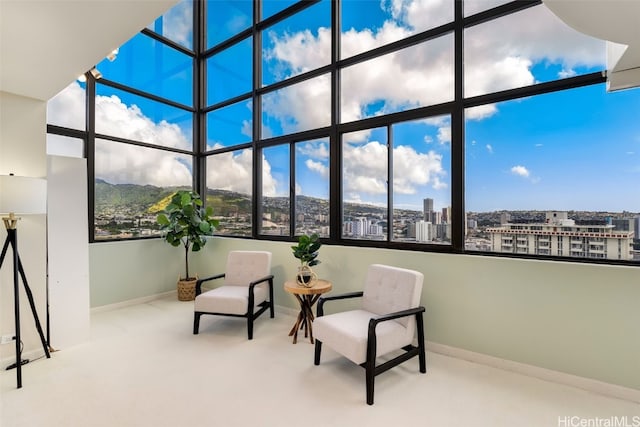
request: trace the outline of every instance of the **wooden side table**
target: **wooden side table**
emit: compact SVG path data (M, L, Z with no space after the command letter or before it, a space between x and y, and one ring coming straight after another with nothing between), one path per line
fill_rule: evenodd
M293 280L285 282L284 287L285 291L294 295L300 304L300 312L294 325L288 335L293 337L293 343L296 344L298 331L304 328L305 338L309 337L312 344L314 343L312 328L312 323L314 319L312 308L319 298L321 294L328 292L333 288L331 282L320 279L314 281L314 286L309 288L299 285Z

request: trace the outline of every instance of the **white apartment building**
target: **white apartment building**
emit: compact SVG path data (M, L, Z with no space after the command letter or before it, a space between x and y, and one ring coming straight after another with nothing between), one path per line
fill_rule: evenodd
M567 212L546 212L546 218L544 223L533 223L519 224L508 222L496 227L487 229L491 236L491 243L492 251L507 253L559 256L601 259L632 260L633 231L617 231L612 224L586 225L577 225L574 220L568 218Z

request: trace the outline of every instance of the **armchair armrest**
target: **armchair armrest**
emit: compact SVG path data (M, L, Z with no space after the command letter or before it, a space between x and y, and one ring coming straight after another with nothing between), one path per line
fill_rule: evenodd
M323 307L325 302L329 301L347 299L359 297L363 297L363 291L357 291L355 292L345 293L337 295L327 296L323 296L319 298L317 306L317 317L324 316L324 309Z
M375 342L376 339L375 334L375 329L377 325L382 322L410 316L415 315L417 321L422 321L422 315L425 311L425 306L419 306L417 307L400 311L378 316L371 318L369 322L368 333L368 337L369 341Z
M398 318L405 317L425 312L425 308L426 307L422 306L417 307L392 313L387 314L374 317L374 318L370 319L370 323L373 322L377 324L384 321L393 320Z
M201 289L202 283L212 280L217 279L223 278L225 277L225 273L221 273L216 275L200 279L197 280L196 285L196 296L201 294L202 293Z
M256 280L249 283L250 292L253 292L253 288L257 285L261 283L266 282L268 281L271 287L273 281L274 275L269 275L267 276L266 276Z

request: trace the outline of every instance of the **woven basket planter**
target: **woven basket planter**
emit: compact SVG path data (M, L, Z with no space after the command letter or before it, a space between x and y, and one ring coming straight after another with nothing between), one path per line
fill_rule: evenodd
M197 279L197 277L189 280L183 280L179 279L177 283L177 289L178 297L179 301L192 301L195 299L195 295L196 291L195 290Z

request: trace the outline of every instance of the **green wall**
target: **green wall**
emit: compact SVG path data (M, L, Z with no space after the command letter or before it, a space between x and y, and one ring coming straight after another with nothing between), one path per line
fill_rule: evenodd
M631 267L524 260L324 245L320 253L321 264L314 268L319 276L334 282L334 294L361 289L366 267L372 263L383 263L422 271L425 277L422 301L426 308L426 333L428 341L640 390L640 308L640 269ZM90 248L91 298L92 307L115 303L175 289L175 280L182 269L182 251L159 240L93 244ZM282 290L283 281L294 276L298 262L291 254L290 243L221 238L213 238L201 253L191 254L191 264L201 277L224 270L226 254L230 249L272 251L276 305L297 308L295 299Z

